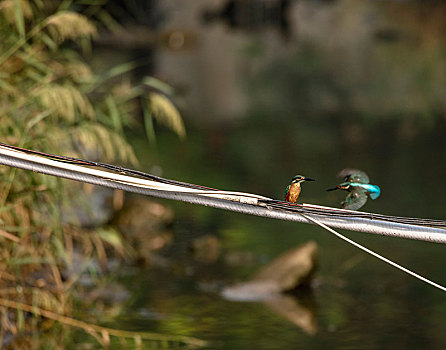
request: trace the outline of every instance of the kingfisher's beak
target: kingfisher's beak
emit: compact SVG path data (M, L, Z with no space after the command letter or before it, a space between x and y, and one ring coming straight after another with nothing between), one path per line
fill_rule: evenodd
M333 191L339 189L337 186L336 187L325 190L327 191Z
M317 181L311 178L306 177L302 180L307 181Z

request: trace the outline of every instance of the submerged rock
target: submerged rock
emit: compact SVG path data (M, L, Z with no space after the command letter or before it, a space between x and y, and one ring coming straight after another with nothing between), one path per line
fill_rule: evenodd
M302 287L308 287L316 269L317 255L317 245L313 240L307 243L292 249L280 256L264 267L248 282L239 283L223 289L222 296L228 300L237 301L260 301L274 312L282 316L309 334L315 334L317 330L317 325L316 308L311 291ZM288 293L296 290L295 294Z
M271 299L275 297L279 294L291 291L303 286L308 286L316 269L317 251L317 244L313 241L292 249L283 254L261 269L250 281L236 284L225 288L222 292L222 296L230 300L254 301Z

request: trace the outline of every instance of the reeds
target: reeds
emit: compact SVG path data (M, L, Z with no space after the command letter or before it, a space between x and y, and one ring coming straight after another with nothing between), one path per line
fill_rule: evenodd
M162 91L151 92L149 102L147 87L128 84L123 77L117 85L111 80L133 69L136 64L124 64L112 69L101 76L96 76L77 53L97 32L94 22L82 14L70 11L71 1L48 2L44 1L5 0L0 2L0 136L2 142L47 152L101 160L137 163L132 149L125 139L124 129L135 124L133 113L139 104L154 109L156 118L169 126L180 136L184 136L184 126L175 106ZM94 259L106 266L109 254L122 257L128 254L117 230L100 228L85 229L65 222L61 208L71 208L75 199L87 195L85 187L52 177L0 167L0 337L34 332L42 326L42 319L49 319L83 329L92 334L105 346L111 336L139 339L160 339L164 336L118 331L89 324L64 316L71 313L73 302L72 290L77 288L77 281L85 268L73 273L74 256L80 254L83 262ZM184 341L179 338L168 338L174 341ZM29 315L39 316L37 321ZM67 40L74 44L63 45Z

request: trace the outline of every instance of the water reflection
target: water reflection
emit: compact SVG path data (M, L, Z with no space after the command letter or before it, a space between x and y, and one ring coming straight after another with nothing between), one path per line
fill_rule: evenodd
M316 305L313 297L311 293L303 294L299 297L294 297L285 295L266 301L265 304L274 312L284 317L289 321L310 335L316 334L317 330Z

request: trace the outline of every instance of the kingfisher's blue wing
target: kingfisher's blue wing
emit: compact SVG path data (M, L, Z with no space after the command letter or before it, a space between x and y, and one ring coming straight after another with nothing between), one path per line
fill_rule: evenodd
M341 170L338 175L338 177L340 177L344 179L344 181L349 182L353 182L366 184L370 182L368 175L364 172L360 170L356 169L353 169L348 168Z
M355 189L349 193L345 199L341 204L342 208L344 209L353 210L357 210L363 206L367 201L367 191L362 189Z

